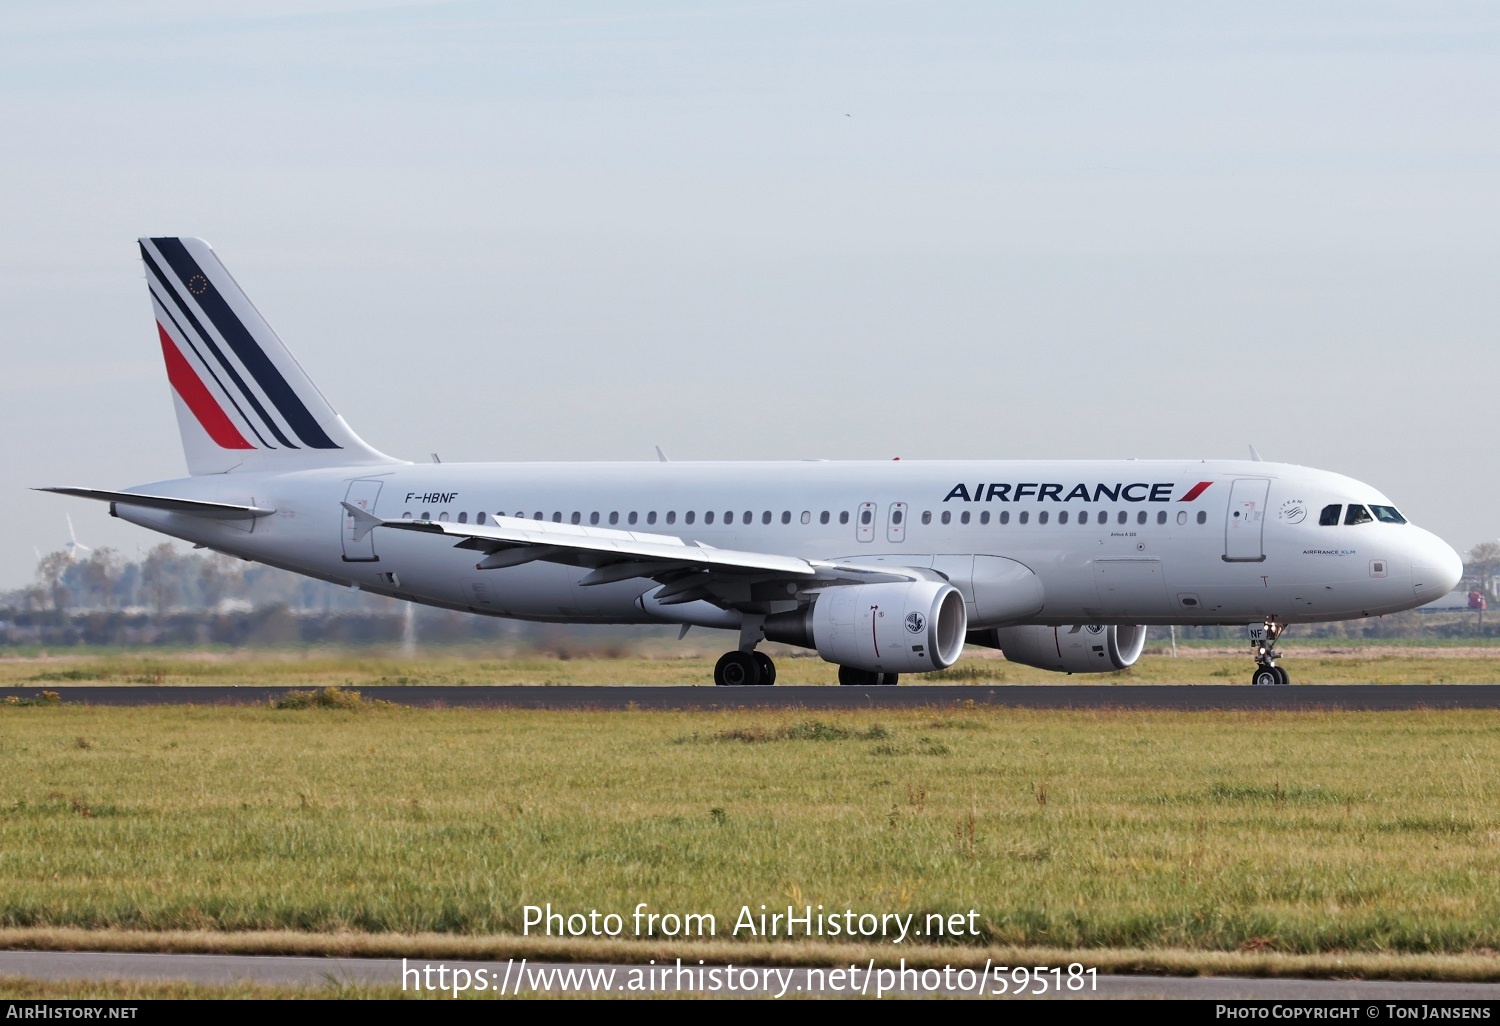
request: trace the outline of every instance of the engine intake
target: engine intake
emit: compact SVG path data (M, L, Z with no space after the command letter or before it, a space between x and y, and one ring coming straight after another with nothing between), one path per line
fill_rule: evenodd
M1008 661L1051 671L1071 673L1110 672L1128 668L1136 662L1144 649L1147 628L1140 625L1114 626L1090 625L1058 626L1026 625L970 632L968 643L1001 650Z
M951 666L962 652L968 620L963 595L951 585L939 582L919 581L830 587L821 592L809 608L768 616L763 627L768 640L812 648L826 661L871 672L890 673L926 672Z

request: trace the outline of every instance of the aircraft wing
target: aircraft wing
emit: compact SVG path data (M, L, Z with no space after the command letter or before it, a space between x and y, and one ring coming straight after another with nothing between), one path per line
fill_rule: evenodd
M592 569L579 583L586 587L637 578L653 579L669 584L656 596L664 605L705 599L727 605L750 600L742 585L778 581L821 585L847 581L875 582L920 579L923 573L905 568L816 561L776 554L722 549L672 535L628 531L493 515L493 524L465 524L446 521L380 518L348 502L341 505L354 520L354 540L359 540L378 527L456 538L455 547L484 553L476 568L497 569L542 560Z

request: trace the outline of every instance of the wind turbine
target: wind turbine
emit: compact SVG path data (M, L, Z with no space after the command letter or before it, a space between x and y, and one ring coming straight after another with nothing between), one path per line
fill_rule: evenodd
M85 554L93 551L91 547L82 544L77 539L70 515L65 514L68 526L69 541L64 545L71 561L75 561L81 558Z

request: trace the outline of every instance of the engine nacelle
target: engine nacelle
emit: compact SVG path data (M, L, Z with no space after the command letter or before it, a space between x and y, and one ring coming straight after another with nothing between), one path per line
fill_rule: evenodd
M809 609L767 617L763 628L769 640L814 648L823 660L861 670L884 673L912 673L943 669L953 664L963 651L968 617L963 595L951 585L942 582L918 581L829 587L820 593Z
M969 643L1002 650L1007 661L1052 671L1071 673L1110 672L1127 668L1135 663L1143 651L1147 630L1141 625L1115 626L1090 625L1059 626L1025 625L972 632L967 639Z

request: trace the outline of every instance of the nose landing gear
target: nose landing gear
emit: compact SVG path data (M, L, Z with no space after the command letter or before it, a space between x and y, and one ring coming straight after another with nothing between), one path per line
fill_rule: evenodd
M1251 686L1284 686L1290 683L1289 673L1274 662L1282 656L1276 648L1276 643L1287 624L1282 622L1267 618L1262 625L1251 625L1250 630L1253 653L1257 665L1251 676Z

